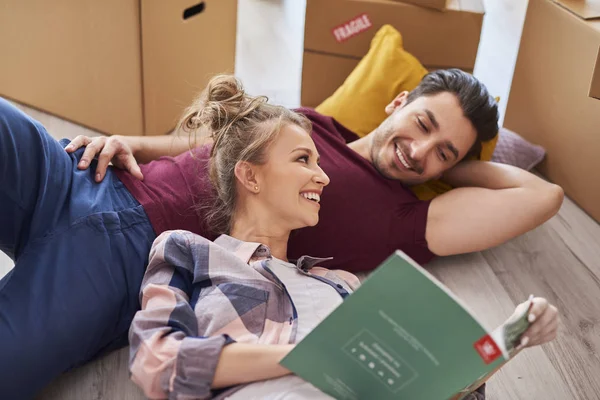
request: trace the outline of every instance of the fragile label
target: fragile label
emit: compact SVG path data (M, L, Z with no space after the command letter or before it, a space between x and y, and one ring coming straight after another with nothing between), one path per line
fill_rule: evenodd
M486 364L490 364L495 360L502 354L500 349L494 340L488 335L486 335L473 344L476 350L482 358Z
M338 43L345 41L367 30L373 26L367 14L365 13L360 15L345 23L333 28L332 33Z

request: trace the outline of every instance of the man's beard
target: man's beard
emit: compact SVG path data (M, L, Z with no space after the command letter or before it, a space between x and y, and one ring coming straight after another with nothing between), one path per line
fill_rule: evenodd
M393 134L391 127L388 122L389 116L373 133L373 137L371 145L371 157L372 163L376 170L383 176L388 179L398 180L389 170L391 167L384 162L382 152L384 148L386 140Z

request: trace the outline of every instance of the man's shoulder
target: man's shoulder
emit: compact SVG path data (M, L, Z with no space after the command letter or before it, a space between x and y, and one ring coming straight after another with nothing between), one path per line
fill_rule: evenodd
M307 117L313 123L313 133L316 137L333 139L342 143L346 144L358 139L358 135L338 122L335 118L320 113L314 109L309 107L302 107L295 109L295 111Z
M305 116L310 119L317 118L315 119L328 118L332 118L321 114L313 108L309 107L301 106L302 107L295 108L294 111Z
M310 120L313 125L313 132L319 135L326 133L336 135L341 137L335 128L334 121L332 117L324 115L320 113L314 109L309 107L301 107L294 110L296 112L303 115Z

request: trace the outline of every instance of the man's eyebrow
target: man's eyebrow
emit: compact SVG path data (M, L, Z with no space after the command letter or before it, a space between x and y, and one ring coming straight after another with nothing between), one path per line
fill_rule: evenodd
M424 109L425 112L431 121L433 125L436 129L439 129L439 124L436 119L433 113L433 112L428 109Z
M452 152L455 157L455 159L458 159L459 157L459 152L457 148L449 141L446 141L445 144L448 149Z

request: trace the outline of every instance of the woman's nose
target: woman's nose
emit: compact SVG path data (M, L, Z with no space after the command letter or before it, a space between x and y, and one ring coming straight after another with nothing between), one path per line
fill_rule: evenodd
M314 178L315 182L324 186L326 186L330 183L330 179L326 173L324 172L320 166L318 166L318 174L316 174Z

